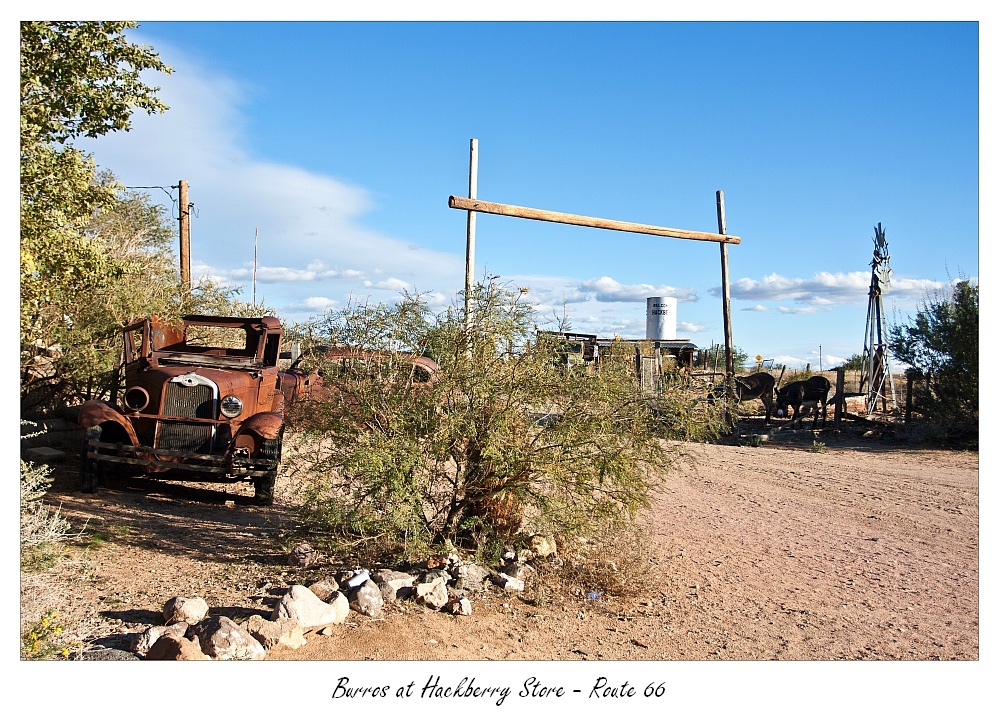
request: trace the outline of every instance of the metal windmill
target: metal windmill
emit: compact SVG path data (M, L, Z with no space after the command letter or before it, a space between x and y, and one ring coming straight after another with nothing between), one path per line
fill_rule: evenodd
M880 400L884 411L888 403L895 410L895 396L887 343L888 336L882 298L883 289L888 289L892 272L889 266L888 248L883 229L880 222L875 228L873 259L871 263L872 270L866 326L862 372L859 393L866 394L866 411L869 415L873 414Z

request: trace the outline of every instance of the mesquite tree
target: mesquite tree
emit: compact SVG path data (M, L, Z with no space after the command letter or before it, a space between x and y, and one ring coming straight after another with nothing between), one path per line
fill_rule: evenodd
M632 348L603 358L599 370L561 365L557 340L535 334L535 314L519 292L491 280L477 287L468 329L460 306L433 317L420 297L407 297L393 305L357 305L331 313L308 327L313 343L325 344L319 365L322 388L292 413L293 424L305 433L302 447L310 449L307 515L361 536L393 534L424 537L429 541L498 538L529 529L578 534L603 524L628 521L647 504L651 470L666 468L674 454L636 381ZM417 357L432 357L438 366L416 362Z

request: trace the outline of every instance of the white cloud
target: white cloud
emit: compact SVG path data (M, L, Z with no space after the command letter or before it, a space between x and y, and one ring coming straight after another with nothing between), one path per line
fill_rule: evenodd
M771 309L767 306L761 304L757 304L750 307L743 308L742 311L761 312L769 312Z
M281 310L293 312L324 312L338 305L338 301L325 297L308 297L299 302L282 307Z
M784 306L780 306L776 309L783 314L810 314L819 312L819 309L810 307L791 308Z
M308 283L361 280L384 273L397 282L381 281L397 289L401 278L419 282L423 288L461 288L464 260L459 254L436 251L366 228L363 217L377 205L371 191L334 177L253 156L244 131L247 106L253 87L206 68L174 47L157 42L157 51L177 72L152 79L162 88L158 95L171 109L158 116L134 115L132 130L78 143L103 167L109 168L128 186L159 186L169 191L176 205L178 177L188 181L193 209L191 244L192 266L210 268L213 276L245 285L251 281L255 235L257 241L257 283L294 284L271 290L294 304L293 297L321 297L329 294L325 287L306 287ZM167 202L153 189L154 202Z
M596 300L602 302L645 302L648 297L675 297L680 302L692 302L697 301L697 296L693 288L683 289L665 285L637 284L625 285L607 276L591 279L579 283L575 289L575 293L567 298L567 302L579 302L583 300Z
M743 300L793 300L798 303L807 303L813 305L829 305L867 302L871 278L871 272L832 273L821 270L808 279L789 278L776 274L770 274L761 279L741 278L731 285L731 297ZM923 298L926 294L946 285L938 281L921 279L893 278L883 297L914 299ZM715 297L721 296L721 287L714 287L708 292Z
M706 328L708 327L692 323L682 321L677 324L678 329L686 332L693 333L702 332L708 329Z
M383 281L379 281L375 282L367 280L363 282L364 287L384 290L399 291L413 290L413 285L397 278L391 277Z

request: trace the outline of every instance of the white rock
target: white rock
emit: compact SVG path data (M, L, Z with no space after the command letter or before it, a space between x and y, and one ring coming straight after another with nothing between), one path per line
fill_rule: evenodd
M443 578L439 577L428 583L421 583L416 586L416 594L417 600L427 606L436 610L442 608L448 601L448 594L446 582Z
M382 594L377 584L367 579L360 587L350 592L348 597L351 609L364 615L374 618L378 616L381 612L384 602Z
M198 640L203 653L216 660L261 660L268 654L261 643L243 628L227 617L219 616L208 618L188 630L187 637Z
M283 618L293 618L304 630L313 630L343 623L350 611L349 602L342 593L337 592L329 602L324 602L307 588L300 585L293 585L289 591L277 604L269 620L277 621Z
M167 626L180 622L191 624L199 623L208 616L209 606L203 598L197 597L192 598L174 597L165 603L162 612Z

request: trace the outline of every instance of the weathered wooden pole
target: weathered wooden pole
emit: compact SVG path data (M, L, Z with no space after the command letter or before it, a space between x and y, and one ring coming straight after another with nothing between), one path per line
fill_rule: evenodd
M835 427L839 430L841 427L844 410L846 409L845 386L845 368L843 366L836 368L836 381L835 396L836 400L835 409L835 419L834 417Z
M731 310L729 281L728 244L720 241L722 278L723 319L724 323L726 372L725 387L725 397L727 401L733 398L735 394L733 386L735 372L731 320ZM719 235L726 236L726 223L723 191L719 190L716 194ZM731 420L727 416L727 423Z
M472 302L475 267L475 245L476 211L471 208L467 214L466 276L465 274L464 304L466 341L471 352ZM478 139L472 138L470 144L469 198L475 199L477 194L478 157Z
M190 290L191 285L190 244L190 213L188 195L188 183L184 180L179 180L179 211L180 271L182 283L185 290Z
M725 244L739 244L741 239L737 236L679 229L558 212L460 197L449 196L449 208L537 220L604 229L684 239L718 242Z

